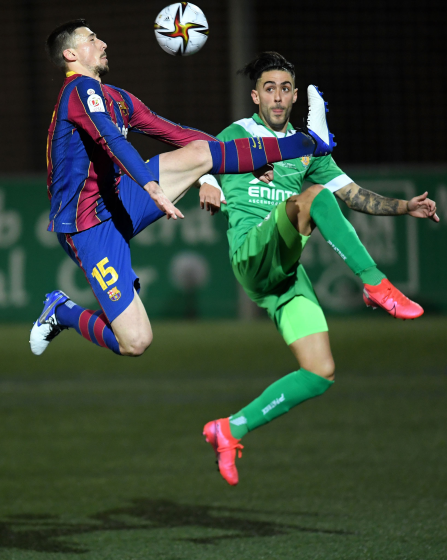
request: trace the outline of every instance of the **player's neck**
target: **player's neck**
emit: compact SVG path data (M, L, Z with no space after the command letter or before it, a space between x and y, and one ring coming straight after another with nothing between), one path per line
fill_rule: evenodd
M282 133L286 134L289 121L288 119L281 128L274 128L264 119L262 114L258 113L259 118L261 119L267 129L268 129L275 133Z
M74 73L93 78L99 82L101 82L101 79L93 69L86 68L80 64L76 62L72 63L67 64L67 65L66 73Z

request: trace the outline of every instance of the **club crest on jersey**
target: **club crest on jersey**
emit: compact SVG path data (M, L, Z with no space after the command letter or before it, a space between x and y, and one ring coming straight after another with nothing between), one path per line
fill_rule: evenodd
M129 115L128 114L128 109L126 105L123 101L119 102L118 101L118 105L121 112L123 116Z
M87 104L90 112L105 112L104 104L102 99L100 95L96 94L92 94L88 97L87 102Z
M121 292L119 291L117 287L113 287L112 289L107 292L107 293L109 297L112 301L117 301L119 300L121 296Z
M300 158L301 162L304 167L307 167L310 163L310 156L304 156Z

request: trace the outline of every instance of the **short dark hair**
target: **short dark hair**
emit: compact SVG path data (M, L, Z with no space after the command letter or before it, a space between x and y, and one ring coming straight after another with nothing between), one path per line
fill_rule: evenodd
M71 47L75 48L74 37L76 29L83 27L89 27L88 22L84 19L80 18L75 20L70 21L59 26L51 32L46 41L46 50L52 62L60 68L65 69L66 67L66 62L63 55L63 51Z
M295 68L293 64L285 59L282 55L274 51L265 51L260 54L253 60L240 69L237 74L242 74L249 77L254 83L256 85L257 81L264 72L274 70L282 70L290 73L293 79L295 78Z

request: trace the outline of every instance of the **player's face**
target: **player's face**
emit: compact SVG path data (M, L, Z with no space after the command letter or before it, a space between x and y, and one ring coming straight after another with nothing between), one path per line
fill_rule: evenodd
M81 27L76 30L75 35L75 42L76 46L73 50L76 52L77 60L85 69L97 76L100 77L106 74L109 70L106 52L107 44L96 37L96 34L86 27Z
M263 121L268 127L277 132L285 132L286 130L292 108L297 99L297 90L294 86L294 82L293 78L289 72L281 70L273 70L264 72L257 81L256 89L252 90L252 98L255 104L259 105L259 115Z

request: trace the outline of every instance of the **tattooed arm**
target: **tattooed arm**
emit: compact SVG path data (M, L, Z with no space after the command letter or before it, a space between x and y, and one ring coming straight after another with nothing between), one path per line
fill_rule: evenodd
M401 215L408 214L407 201L394 198L384 197L373 192L365 189L352 182L335 192L335 196L343 201L350 209L369 214L378 215Z
M440 221L436 213L436 203L428 198L427 192L408 201L396 198L384 197L378 194L362 188L353 182L335 192L334 195L344 202L350 209L364 213L375 215L388 216L393 216L409 214L414 217L423 218L429 218L436 222Z

